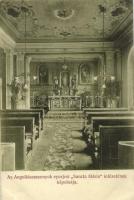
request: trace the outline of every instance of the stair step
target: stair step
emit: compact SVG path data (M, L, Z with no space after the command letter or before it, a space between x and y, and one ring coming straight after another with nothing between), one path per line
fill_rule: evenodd
M84 118L84 115L82 111L49 111L46 116L46 118Z

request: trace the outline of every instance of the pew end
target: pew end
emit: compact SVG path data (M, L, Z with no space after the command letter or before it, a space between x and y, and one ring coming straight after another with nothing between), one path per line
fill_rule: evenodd
M1 159L0 166L1 171L15 171L15 143L7 143L3 142L5 143L0 143L0 152L1 156L0 154Z

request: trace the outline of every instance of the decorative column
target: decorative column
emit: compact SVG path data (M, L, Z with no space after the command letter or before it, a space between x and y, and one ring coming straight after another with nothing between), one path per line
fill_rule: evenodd
M5 75L6 81L6 109L11 109L11 90L10 85L13 79L13 51L10 49L6 49L4 50L6 54L6 77Z
M122 79L122 70L121 67L122 69L121 64L121 51L120 50L116 50L116 75L117 79L121 81Z
M105 54L106 58L105 56L106 62L106 74L109 78L110 87L109 88L107 92L106 99L106 107L112 108L116 108L118 105L118 101L119 101L116 95L116 85L115 78L113 78L111 79L112 76L115 76L115 51L106 51Z
M24 53L20 52L17 53L16 66L16 76L19 76L19 78L23 83L24 81L24 71L25 73L24 66Z
M105 53L106 59L105 57L106 61L106 74L111 75L113 75L114 77L115 71L115 52L113 51L106 51Z
M134 109L134 47L132 47L130 51L128 56L127 71L127 76L128 80L127 83L128 83L127 85L128 93L127 97L128 95L128 106L129 110L130 110Z
M30 67L31 57L26 57L25 60L25 80L26 86L25 101L25 108L30 109Z
M3 77L4 79L3 72L3 68L5 67L4 64L5 66L4 59L4 51L1 47L0 50L0 109L4 108L3 107L3 100L5 102L6 101L6 97L5 96L7 95L4 95L3 90L3 83L2 85L3 81Z
M16 63L16 76L20 77L19 78L19 80L23 85L24 83L24 77L25 73L24 64L24 53L22 52L18 52L16 56L17 56ZM23 94L21 94L22 98L19 99L17 105L17 109L25 109L25 99L23 98Z
M122 64L121 51L120 50L116 50L116 77L119 82L120 82L122 88L122 66L121 62ZM119 97L120 97L119 101L119 105L121 108L122 104L122 89L121 89Z

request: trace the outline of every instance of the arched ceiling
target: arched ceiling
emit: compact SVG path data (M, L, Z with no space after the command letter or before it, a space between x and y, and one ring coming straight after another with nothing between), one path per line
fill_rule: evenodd
M77 40L96 41L101 40L103 36L102 32L103 22L103 18L101 10L103 5L106 10L104 20L104 25L105 39L110 40L116 34L123 23L128 20L132 11L132 0L2 0L0 3L0 13L9 26L12 24L12 29L16 32L17 40L24 40L25 34L25 19L26 21L26 36L27 40L31 41L56 40ZM25 10L26 12L26 19L25 16Z

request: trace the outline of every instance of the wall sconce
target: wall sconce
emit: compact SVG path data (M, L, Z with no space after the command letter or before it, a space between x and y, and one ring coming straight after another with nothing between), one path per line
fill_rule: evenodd
M33 80L37 80L37 76L33 76Z
M27 91L28 90L28 86L26 82L23 87L23 90Z
M98 79L98 77L96 75L94 78L94 81L97 81Z
M115 81L115 76L111 76L110 79L111 77L111 81Z

